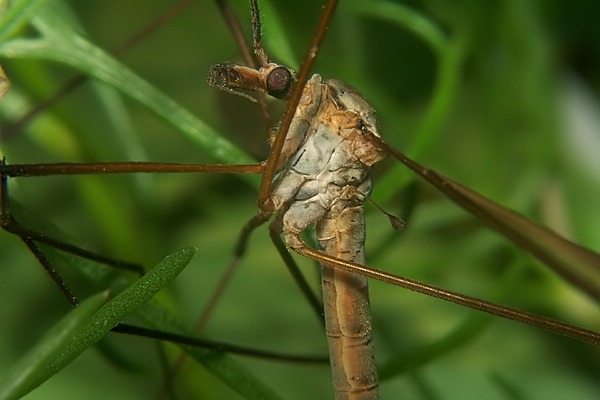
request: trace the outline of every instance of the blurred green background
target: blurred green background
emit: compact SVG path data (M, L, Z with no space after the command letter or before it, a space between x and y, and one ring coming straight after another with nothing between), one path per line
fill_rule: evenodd
M600 128L598 96L600 92L600 6L593 1L474 0L388 1L341 1L314 69L324 77L344 80L362 91L377 110L384 139L417 160L593 249L600 250L599 173ZM173 250L188 245L199 246L195 261L159 299L192 326L229 261L241 226L256 212L256 180L206 174L191 176L66 177L13 179L9 182L16 214L32 227L53 233L90 250L151 266ZM600 353L597 348L519 324L482 317L462 308L374 282L371 289L376 349L382 374L382 398L449 399L594 399L599 391ZM385 217L368 204L367 258L373 266L408 277L600 330L600 316L596 305L422 183L389 159L375 169L374 197L388 210L408 220L406 232L392 233ZM20 130L9 129L28 109L54 92L79 72L89 75L104 70L90 51L91 65L79 71L60 62L19 57L0 47L0 60L14 86L1 104L0 146L9 163L145 160L200 163L223 162L221 148L200 148L182 125L165 123L147 105L131 100L133 83L112 88L90 80ZM124 54L120 62L258 161L267 157L267 131L255 103L209 87L204 80L211 64L242 59L213 1L196 3ZM266 227L253 234L248 253L203 334L208 338L272 350L309 354L326 354L325 340L318 324L289 277L268 238ZM27 398L32 399L155 399L163 386L153 345L149 340L111 335L101 349L93 348ZM3 232L0 241L0 374L28 350L70 308L20 241ZM164 1L122 1L53 2L53 11L78 33L109 52L167 9ZM261 2L265 45L275 59L298 67L319 14L322 1L286 2ZM310 366L238 358L284 399L331 398L329 366ZM204 369L190 364L177 381L180 398L239 398ZM94 285L68 265L79 261L48 251L75 291L83 297L106 286L113 275ZM249 35L249 11L244 0L231 4ZM1 40L38 37L38 28L28 26ZM317 289L319 272L311 263L298 260ZM61 54L59 41L47 46L51 58ZM273 115L276 122L283 105L273 102Z

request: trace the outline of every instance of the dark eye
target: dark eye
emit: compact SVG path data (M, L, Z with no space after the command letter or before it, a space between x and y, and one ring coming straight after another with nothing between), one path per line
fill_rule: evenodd
M272 96L276 98L281 98L285 97L288 93L291 86L293 80L291 72L287 68L283 67L277 67L268 75L266 83L267 87L267 93Z

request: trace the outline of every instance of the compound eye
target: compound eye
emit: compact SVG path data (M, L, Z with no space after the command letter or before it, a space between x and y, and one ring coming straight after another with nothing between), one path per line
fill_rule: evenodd
M270 72L268 76L266 81L266 85L267 93L272 96L276 98L281 98L286 97L293 82L293 78L291 72L287 68L283 67L277 67Z

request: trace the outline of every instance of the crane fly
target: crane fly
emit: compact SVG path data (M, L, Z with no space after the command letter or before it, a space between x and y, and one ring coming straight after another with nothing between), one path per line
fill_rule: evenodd
M222 259L214 259L210 257L210 250L212 250L212 247L216 247L216 243L217 239L225 238L229 238L230 243L235 240L233 238L237 235L236 231L242 223L238 223L238 228L234 229L234 230L227 233L217 234L218 231L216 229L206 228L209 226L211 218L205 217L206 218L201 218L199 224L202 223L202 228L204 233L196 233L204 236L198 236L202 239L194 239L194 243L203 243L199 246L206 252L203 255L203 261L202 266L197 268L198 270L202 270L203 272L207 272L207 270L217 269L214 265L218 266L226 264L228 262L225 260L228 257L226 256ZM231 181L224 181L227 183L223 184L213 183L212 190L208 191L205 189L201 189L205 196L212 196L211 192L212 193L218 193L223 190L224 194L220 201L218 201L211 213L216 213L220 215L226 216L232 219L228 222L222 222L218 225L235 225L234 221L242 221L248 218L248 216L253 214L252 207L252 200L250 200L250 207L246 209L238 205L234 206L225 203L231 196L226 194L229 189ZM232 308L225 312L233 313L239 320L240 324L244 323L243 328L241 329L222 329L216 328L212 333L218 336L232 337L232 331L238 331L243 330L247 339L248 339L251 343L254 339L255 343L262 344L260 343L272 344L275 339L271 337L265 341L264 336L265 336L264 332L258 333L254 335L251 333L252 327L257 324L252 321L245 319L246 316L244 312L239 309L240 305L239 300L240 293L237 288L229 290L236 293L236 295L232 301L236 303L236 306ZM386 335L384 332L388 331L387 335L387 339L388 343L383 341L384 347L386 345L391 349L398 350L397 347L402 345L402 341L390 340L389 335L394 335L392 338L399 334L398 331L398 325L405 326L407 325L403 322L397 322L401 319L396 315L402 315L398 309L399 308L392 308L391 310L387 308L387 313L392 312L395 317L391 320L387 317L388 322L384 322L379 326L382 326L383 330L381 334L385 339ZM311 378L304 377L304 378L297 376L300 371L294 371L295 379L300 381L300 383L296 384L296 388L294 391L294 383L285 382L285 386L289 391L289 393L292 393L291 396L285 396L290 398L295 392L297 396L299 392L303 394L299 398L303 398L308 391L313 390L313 388L307 388L306 383L307 379L311 379L310 381L313 382ZM264 296L264 287L270 287L273 292L272 294L276 296L278 295L277 291L281 287L281 283L278 284L276 279L275 283L270 284L265 280L261 279L261 283L260 285L261 289L257 289L258 285L254 286L254 290L257 290L252 295L252 290L244 295L244 299L253 299L260 298ZM392 252L387 261L392 261L396 264L404 264L405 261L408 265L414 263L413 259L417 256L407 253L403 253L401 257L402 262L398 261L398 253ZM258 309L269 310L270 315L269 316L272 321L285 321L281 319L278 320L277 315L272 315L278 311L273 310L272 299L265 302L267 303L259 304ZM375 310L377 310L377 293L380 289L383 293L380 293L382 299L386 299L386 304L390 302L392 298L387 295L382 295L385 293L385 289L382 289L383 285L376 285L377 289L372 291L373 296L375 296L373 303L375 306ZM260 253L257 255L262 256L265 252L261 251L260 243L257 243L254 238L261 235L255 234L250 246L251 250L249 253L248 257L253 257L251 253ZM251 258L245 260L245 263L260 266L264 264L268 264L270 260L272 264L276 262L271 261L270 257L266 257L258 260ZM324 382L323 386L329 386L329 380L326 376L327 374L325 369L318 369L317 367L318 371L316 374L320 377L318 378L313 375L310 377L315 377L314 381L318 381L319 379ZM491 260L498 259L502 261L509 258L507 253L511 253L506 250L498 250L498 248L492 254L498 253L497 258L492 256ZM277 331L281 331L284 324L280 322L265 323L265 328L270 325L270 329L273 329ZM442 253L446 256L439 257L437 262L439 263L443 261L446 266L445 268L448 269L449 268L448 264L453 264L453 259L448 259L449 257L446 253ZM497 385L502 388L504 383L506 385L506 374L500 373L497 375L492 375L492 378L497 378L498 381L502 383ZM432 387L436 387L440 384L435 380L443 378L437 378L437 375L434 377L425 376L425 380L429 380L435 383L431 383ZM123 207L127 207L127 196L117 198L117 203ZM384 128L383 132L385 142L392 142L394 140L388 132ZM472 234L472 227L466 226L461 229L461 236L465 231L467 235ZM413 241L410 237L406 239L405 238L401 238L406 242L402 248L404 251L408 244L414 245ZM279 369L286 368L278 366L273 372L273 368L269 373L274 375L272 376L278 376L280 373ZM422 377L415 377L412 382L419 386L422 382L424 378ZM438 322L435 324L441 324L440 318L442 321L445 313L451 311L442 311L440 316L438 311ZM210 64L223 59L227 59L227 57L219 57L206 61ZM411 304L411 308L420 308L413 304L421 300L414 300L411 296L409 302ZM168 237L166 238L162 238L163 245L170 243L172 243L172 238ZM314 324L314 317L308 316L305 318L308 320L307 325ZM429 210L429 206L421 206L424 208L419 208L419 214L423 214L425 211L423 210ZM178 189L177 183L170 180L171 189ZM456 377L452 377L444 381L443 385L447 385L448 383L454 381ZM145 257L151 257L151 255L143 250L141 259L145 259ZM252 276L255 276L259 273L256 268L245 268L248 269L252 269ZM395 298L400 298L404 295L398 294L398 290L393 290L393 296L398 296ZM298 320L299 325L303 322L302 315L297 316L293 316ZM409 224L410 230L403 235L410 235L410 231L413 229L412 220ZM383 110L382 112L379 107L376 107L382 119L385 114ZM453 366L449 369L456 368L455 363L458 361L449 361L449 365ZM462 261L458 262L458 264L467 264L469 259L463 259ZM219 308L223 307L227 307L227 302L225 301L219 305ZM383 347L381 351L384 355L388 353L388 349ZM82 238L89 233L85 229L84 232L80 232ZM194 296L204 296L196 290L195 290L194 291ZM450 330L449 326L453 325L452 323L448 323L443 330ZM228 106L227 111L228 113L237 111ZM64 213L70 214L72 211L68 206ZM279 295L285 296L287 290L283 289ZM340 12L342 16L349 16L343 12L349 13L348 12L343 10L338 12ZM169 219L173 219L177 221L177 215L171 215ZM508 329L526 329L524 328L516 328L511 324ZM330 76L334 76L337 78L340 76L328 72L327 74ZM153 222L159 224L154 220L150 219L144 223L151 223ZM437 336L430 331L428 335L431 337L435 337ZM388 393L392 393L391 391L394 385L395 384L390 384L390 388ZM190 189L184 189L178 188L186 193L186 195L190 195L186 191ZM430 245L439 246L439 244L434 242L432 243L427 243ZM336 25L333 24L331 31L335 32ZM183 153L186 154L186 147L188 146L183 145ZM400 300L393 299L394 304L400 303ZM375 184L375 195L377 195L377 181ZM304 367L289 367L293 370L294 368L299 369L306 368ZM385 380L384 382L384 386L382 390L382 394L385 394ZM113 236L113 241L115 242L119 242L122 240L118 240ZM427 318L428 322L435 318L432 316ZM216 320L210 324L218 325L218 320ZM181 204L185 205L190 203L176 203L181 208ZM452 237L452 231L445 233L451 237ZM239 193L241 194L236 194L236 196L243 197L243 192ZM138 236L134 242L140 241L143 242ZM376 340L377 342L377 325L375 329ZM238 279L242 281L248 281L243 277ZM423 311L417 312L422 318ZM439 325L434 325L437 327L433 330L436 331L439 329ZM416 324L424 324L427 322L416 322ZM326 73L319 68L323 76ZM436 211L435 205L430 211ZM202 214L207 211L200 210L199 213ZM394 329L393 333L389 333L389 329ZM353 81L353 86L360 86ZM77 229L76 224L72 224L74 228L72 229ZM196 303L200 300L196 299L192 302ZM284 386L283 382L275 385L279 385ZM144 186L144 183L142 182L137 184ZM56 210L53 212L59 213L61 210ZM410 338L411 334L410 332L406 335ZM209 329L207 333L208 336L211 332ZM111 200L115 200L115 195L112 195L113 199ZM377 314L375 314L375 319L377 322ZM484 242L484 247L489 245ZM495 341L494 342L497 346L499 342ZM206 33L206 37L209 37L209 33ZM205 175L202 179L208 179ZM242 273L244 269L240 269L240 273ZM383 314L380 314L380 320L383 316ZM392 357L393 358L400 358L400 356ZM427 252L431 254L432 249ZM285 320L291 316L287 315ZM9 154L12 160L13 155ZM370 218L377 218L375 215ZM378 235L376 233L370 234L371 235ZM510 376L511 379L514 379L514 376ZM168 232L173 232L172 228ZM381 240L384 240L384 238L380 236ZM135 249L135 245L130 250ZM402 310L405 312L410 312L407 310ZM415 322L412 322L408 324L415 324ZM443 359L439 362L443 364ZM464 398L464 388L462 392ZM335 36L333 39L329 39L335 41ZM151 239L145 242L151 242ZM443 310L448 310L448 308L444 308ZM500 340L498 337L494 340ZM495 369L493 366L489 369ZM338 20L343 18L339 17L338 16ZM56 191L56 187L52 188ZM112 191L110 193L118 193ZM191 226L187 229L191 230ZM461 393L460 389L457 393ZM18 296L18 293L13 296ZM253 335L255 337L256 338L252 339ZM451 217L446 216L447 219ZM77 237L80 235L76 233ZM206 283L206 276L204 280ZM44 297L48 295L47 292ZM250 364L254 367L256 365ZM15 160L11 161L12 164ZM193 157L196 157L195 153ZM87 180L90 177L86 177ZM88 182L83 184L89 184ZM39 188L35 189L39 191ZM247 196L250 198L253 196ZM76 215L74 218L78 218ZM456 216L451 218L457 218ZM186 226L184 223L184 229ZM450 246L451 248L456 246ZM498 247L502 249L502 246ZM275 297L279 299L281 297ZM319 330L316 327L315 330ZM407 329L406 327L401 329ZM278 337L277 340L281 340ZM482 380L486 380L483 377ZM569 379L575 379L574 377ZM226 321L224 324L227 325ZM349 14L351 16L354 14ZM509 261L504 261L507 263ZM455 316L454 318L459 318ZM326 377L321 377L324 375ZM376 263L379 265L379 262ZM407 385L410 387L410 384ZM115 245L113 242L113 246ZM238 307L236 311L236 307ZM382 342L381 340L378 342ZM548 384L546 381L546 385ZM367 97L371 98L370 96ZM241 211L244 210L245 212ZM380 262L383 263L384 261Z

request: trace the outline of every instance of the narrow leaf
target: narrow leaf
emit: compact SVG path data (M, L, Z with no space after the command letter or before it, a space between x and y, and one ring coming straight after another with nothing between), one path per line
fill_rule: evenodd
M184 248L167 257L145 275L130 286L94 313L102 299L93 298L88 302L84 302L60 322L47 336L34 351L29 354L3 382L0 391L0 399L14 399L19 398L44 382L70 363L88 348L92 346L114 327L137 308L148 301L163 287L180 273L187 265L196 251L190 248ZM27 368L29 362L34 364Z
M62 349L70 343L81 328L88 322L91 315L99 309L107 298L107 293L103 292L95 295L85 300L51 328L43 338L24 356L12 368L0 381L0 399L18 399L28 393L50 377L46 369L47 365L58 356Z
M193 248L184 248L168 256L155 267L99 310L57 359L47 368L51 371L56 372L61 369L85 350L103 337L108 331L114 327L137 308L148 301L163 287L180 273L188 264L195 252Z
M250 371L231 356L223 352L215 350L183 345L178 345L187 353L229 387L247 399L276 400L280 398L270 387L261 381ZM135 314L152 328L167 332L170 332L186 336L194 336L194 332L186 327L184 323L175 318L173 314L164 309L157 302L148 302Z

